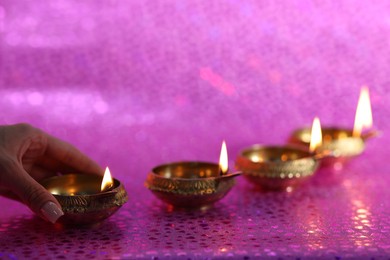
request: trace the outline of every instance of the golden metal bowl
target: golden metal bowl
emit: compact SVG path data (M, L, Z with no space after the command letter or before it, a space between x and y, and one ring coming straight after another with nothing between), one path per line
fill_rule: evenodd
M311 177L317 169L319 162L315 155L302 148L291 146L268 146L254 145L241 151L236 161L236 168L241 171L246 178L263 189L268 190L283 190L289 187L295 187Z
M222 175L218 164L205 162L173 162L175 163L166 164L155 167L148 175L144 185L149 189L160 199L173 206L189 208L192 207L202 207L213 203L223 198L235 184L234 178L240 173L229 173Z
M64 214L58 221L69 224L93 224L101 221L107 218L116 212L128 199L126 191L124 187L117 179L113 179L114 182L113 187L106 191L101 192L100 187L102 180L102 176L78 174L69 174L65 175L52 177L41 181L41 185L51 192L58 201L62 207Z
M331 156L323 159L322 165L333 165L337 163L342 163L354 157L360 155L364 151L365 147L365 142L367 139L377 135L377 132L373 131L364 134L360 137L353 137L352 130L343 128L331 127L322 128L322 135L323 143L321 147L319 147L318 151L327 151L331 153ZM294 131L291 135L289 139L289 143L302 145L308 148L310 144L311 132L311 128L302 128Z

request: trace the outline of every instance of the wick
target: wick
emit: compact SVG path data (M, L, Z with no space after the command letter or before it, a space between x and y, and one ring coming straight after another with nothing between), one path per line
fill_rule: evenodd
M104 192L106 192L112 190L112 189L114 185L113 184L109 186L102 190L101 193Z
M360 137L365 141L366 140L374 137L378 137L381 136L382 132L379 131L375 129L371 129L371 130L363 132Z
M222 172L224 171L220 168L222 167L219 167L219 176L222 176L227 174L228 173L228 169L226 172Z

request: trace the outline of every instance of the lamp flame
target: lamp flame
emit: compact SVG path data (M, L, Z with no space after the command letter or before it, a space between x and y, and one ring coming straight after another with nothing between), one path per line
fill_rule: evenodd
M222 174L226 174L228 171L228 157L226 143L224 140L222 143L221 151L220 155L219 166L221 170Z
M108 167L106 167L103 179L101 185L101 191L104 191L112 187L113 185L113 180L111 176L110 171Z
M371 128L373 124L372 112L371 108L371 104L369 95L369 91L367 87L362 87L356 111L355 118L353 133L354 138L355 137L360 137L364 128Z
M322 133L320 121L318 117L315 117L313 121L311 132L310 149L309 147L310 152L314 152L318 147L322 145Z

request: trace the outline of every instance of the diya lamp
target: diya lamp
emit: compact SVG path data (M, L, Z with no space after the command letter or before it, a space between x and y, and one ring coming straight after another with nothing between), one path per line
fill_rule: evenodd
M310 150L306 148L292 145L276 146L270 146L254 145L244 149L240 153L236 161L236 168L243 172L244 177L264 190L284 190L291 191L293 188L306 181L314 174L319 164L320 159L327 155L322 153L317 153L317 149L321 144L321 127L318 117L313 122Z
M318 149L322 151L328 151L333 155L323 159L322 165L333 166L336 168L340 167L346 161L362 153L365 148L365 141L370 138L374 137L378 135L378 131L371 130L363 132L364 129L370 129L373 123L371 107L368 88L364 87L361 90L356 112L353 131L352 129L337 127L322 127L322 134L323 144ZM309 128L302 128L294 131L289 138L289 142L295 144L306 146L308 146L311 135Z
M54 195L62 207L64 214L59 220L60 222L77 225L82 224L95 224L109 217L117 211L128 199L126 191L124 187L119 180L112 178L109 170L107 166L103 177L95 175L79 174L68 174L49 178L41 181L41 185Z
M152 191L154 195L163 201L176 207L187 208L198 208L212 204L225 196L235 184L234 176L235 177L241 174L237 172L231 173L228 169L228 158L225 140L223 141L221 151L219 164L207 162L193 161L174 162L157 166L148 174L145 182L145 186Z

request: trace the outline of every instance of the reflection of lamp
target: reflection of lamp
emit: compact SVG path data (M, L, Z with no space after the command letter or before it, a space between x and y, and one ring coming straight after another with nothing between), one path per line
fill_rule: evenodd
M355 229L355 232L349 234L350 237L354 244L359 247L367 247L372 246L372 240L371 233L370 229L372 224L372 220L370 208L367 204L369 204L369 200L367 203L367 197L368 198L362 189L357 189L357 187L352 184L350 180L345 180L343 183L343 187L344 187L352 205L350 219L353 224L352 228Z
M307 218L303 220L303 221L305 225L304 227L307 233L307 244L310 249L313 250L323 249L324 247L322 234L323 236L323 224L320 217L320 211L315 208L312 209L315 210L315 214L307 214Z

